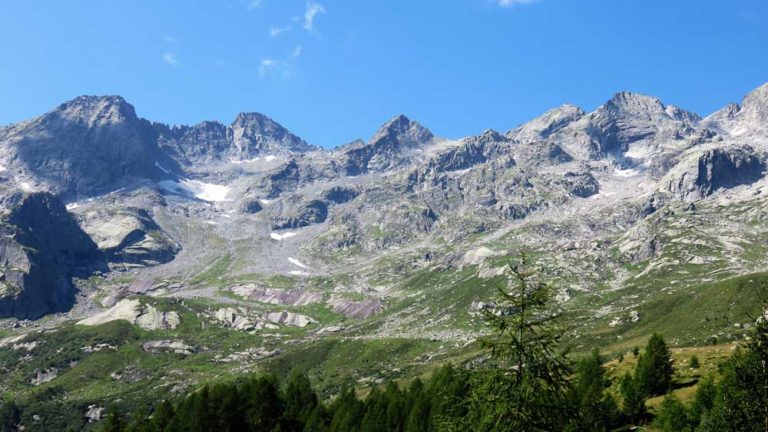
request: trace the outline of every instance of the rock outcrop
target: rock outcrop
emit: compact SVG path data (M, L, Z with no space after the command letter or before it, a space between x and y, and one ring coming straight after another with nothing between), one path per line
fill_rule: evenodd
M124 266L151 266L171 261L180 250L181 246L161 229L146 210L134 208L126 208L113 211L105 210L98 210L86 213L81 221L83 228L97 244L99 248L105 255L111 264Z
M15 161L10 167L21 189L48 190L68 199L90 196L134 184L141 179L157 179L176 169L174 160L163 154L156 145L155 132L150 123L137 117L133 107L119 96L82 96L61 105L54 110L37 118L0 130L0 158Z
M370 172L381 172L401 167L408 163L413 157L413 151L426 144L430 143L434 138L431 132L416 122L412 121L403 115L398 115L383 125L366 145L354 146L345 149L342 156L342 161L345 175L354 176Z
M726 189L745 184L750 184L763 177L766 166L764 161L751 146L734 146L730 147L715 148L696 153L679 163L661 182L662 190L669 192L684 200L691 201L707 197L719 189Z
M20 196L17 203L0 215L0 317L36 318L48 313L68 310L74 302L75 289L71 281L72 277L86 277L95 271L107 271L104 258L96 245L78 225L59 199L48 193L41 192Z
M190 165L216 162L247 161L258 157L307 152L317 150L273 120L263 114L255 113L240 113L229 126L216 122L208 121L192 126L169 127L157 124L159 145L165 152L184 165Z

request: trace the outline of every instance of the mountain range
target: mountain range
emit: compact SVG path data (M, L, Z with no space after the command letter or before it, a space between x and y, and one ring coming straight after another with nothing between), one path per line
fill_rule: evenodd
M494 306L494 284L503 282L506 260L524 250L558 287L558 301L575 317L577 346L624 346L660 326L674 332L673 343L684 345L739 337L740 327L712 319L752 300L740 291L723 304L723 280L764 271L768 241L765 210L768 206L768 87L768 83L706 118L650 96L620 91L592 112L564 104L507 131L488 130L462 139L444 139L404 115L394 116L369 138L329 149L313 146L262 113L240 113L230 125L209 121L191 126L171 126L140 118L133 107L119 96L81 96L31 120L0 128L0 313L6 337L0 346L45 346L48 334L120 321L148 333L112 343L138 346L147 358L169 353L188 359L173 383L180 386L208 376L191 365L221 364L222 370L244 372L266 362L289 362L329 342L390 341L410 368L460 354L483 330L478 311ZM25 383L57 382L76 372L83 353L72 366L56 359L14 369ZM116 361L114 373L143 370L130 389L145 389L149 368ZM375 379L376 371L357 364L357 379ZM659 305L667 302L691 308L685 317ZM218 328L216 336L196 334L197 329Z

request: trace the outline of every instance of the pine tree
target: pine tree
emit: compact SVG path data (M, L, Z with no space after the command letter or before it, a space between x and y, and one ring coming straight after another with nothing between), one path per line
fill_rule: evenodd
M695 354L691 356L689 362L689 367L693 369L698 369L700 366L699 360L697 356Z
M429 432L431 424L431 403L430 396L425 389L422 381L417 377L411 384L408 393L408 398L411 408L406 423L405 432Z
M257 431L270 431L278 427L282 419L282 415L284 411L283 402L280 397L277 380L274 376L262 376L257 378L246 381L241 390L244 403L244 408L246 421L250 430Z
M499 287L500 300L496 312L486 311L485 316L495 335L482 340L483 345L490 350L495 367L478 375L469 398L469 408L466 427L476 430L515 431L548 431L561 429L567 416L565 400L570 370L566 357L560 348L560 338L563 332L558 322L559 314L555 311L553 302L554 292L551 286L535 278L537 272L530 267L526 256L522 255L519 265L509 264L507 273L513 287Z
M21 412L14 400L7 400L0 403L0 432L8 432L17 430L17 427L21 419Z
M302 373L294 372L291 375L285 387L283 399L285 399L284 430L302 430L304 425L312 414L319 402L317 395L313 389L310 381L308 377Z
M717 394L717 388L712 377L706 377L699 382L690 411L691 422L695 427L701 422L703 417L711 410L714 405Z
M174 409L172 404L168 400L163 400L156 408L150 419L150 425L149 429L154 432L163 432L174 416Z
M332 414L332 418L329 429L332 432L350 432L360 430L360 426L365 412L365 406L356 396L353 388L349 387L341 392L341 393L334 401L330 408Z
M111 405L108 409L108 413L106 418L100 426L100 432L119 432L123 431L125 425L121 414L115 405Z
M645 395L643 391L638 385L637 381L627 372L622 379L620 385L620 390L623 399L622 412L629 422L636 423L640 422L643 420L647 413L645 405Z
M124 429L127 432L145 432L149 430L150 426L148 415L148 409L145 405L138 408L131 414L130 419Z
M635 377L639 388L643 391L646 396L664 395L671 387L674 370L672 365L671 354L662 336L656 333L654 333L649 340L644 352L639 358L635 373Z
M605 376L605 370L602 365L604 361L595 347L590 356L579 362L576 368L576 379L569 396L569 401L578 411L578 415L569 421L570 430L587 431L605 431L611 428L617 416L617 407L614 399L606 390L610 383Z
M328 417L329 417L327 410L323 404L317 404L315 408L308 418L304 427L304 432L326 432L328 429L330 421Z
M653 423L663 432L682 432L691 431L689 415L684 405L675 395L670 393L663 400L656 417Z
M768 319L763 317L757 320L755 327L751 330L749 339L733 353L723 370L713 407L705 417L699 430L703 431L742 432L763 432L768 431Z

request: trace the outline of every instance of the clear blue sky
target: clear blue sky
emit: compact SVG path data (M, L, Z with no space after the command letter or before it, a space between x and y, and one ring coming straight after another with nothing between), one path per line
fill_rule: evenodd
M0 124L11 123L46 112L63 101L82 94L118 94L124 96L144 118L175 124L217 120L228 123L241 111L263 112L315 145L333 146L371 135L380 124L401 112L429 127L437 135L454 138L478 133L488 127L504 131L566 101L591 111L619 89L646 93L705 115L768 80L768 0L313 0L128 1L106 0L9 0L0 2Z

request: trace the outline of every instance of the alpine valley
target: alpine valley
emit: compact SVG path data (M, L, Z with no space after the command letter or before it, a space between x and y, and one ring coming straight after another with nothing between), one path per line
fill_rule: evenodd
M306 372L323 395L330 396L350 380L361 393L389 379L405 381L448 363L470 367L486 358L475 340L487 332L482 311L493 309L508 260L524 251L555 285L570 326L568 343L576 354L598 347L609 357L629 352L655 332L662 333L678 357L697 352L709 369L728 354L762 310L754 286L768 284L768 83L706 118L648 96L620 91L592 112L565 104L508 131L487 130L464 139L445 139L403 114L389 120L370 138L328 149L313 146L263 114L241 113L228 125L210 120L193 126L169 126L139 117L133 107L119 96L81 96L31 120L0 128L0 388L24 403L26 430L58 430L61 416L50 413L66 411L86 422L99 420L106 405L117 402L127 407L183 395L198 386L260 372L284 376L296 368Z

